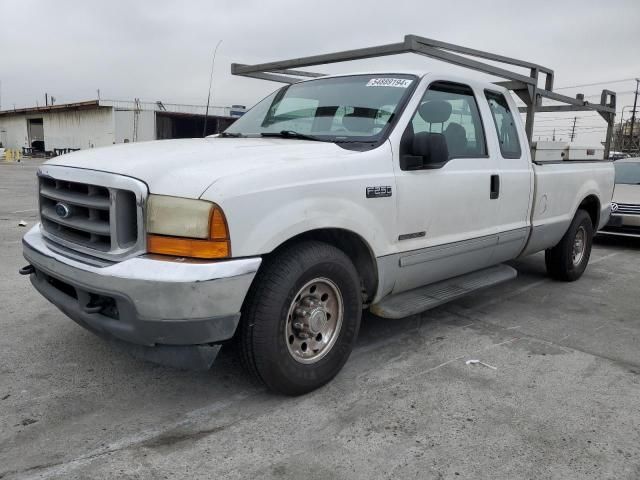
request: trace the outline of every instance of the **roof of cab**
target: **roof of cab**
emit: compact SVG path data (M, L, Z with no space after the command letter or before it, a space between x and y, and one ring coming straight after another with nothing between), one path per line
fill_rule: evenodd
M428 76L436 80L448 81L465 84L480 89L489 88L503 92L508 90L499 85L486 80L481 80L460 75L453 74L449 72L429 71L421 70L403 69L401 70L386 70L364 71L350 72L324 75L320 77L315 77L300 79L299 83L330 78L365 75L382 75L386 76L393 75L412 75L421 80L423 77Z

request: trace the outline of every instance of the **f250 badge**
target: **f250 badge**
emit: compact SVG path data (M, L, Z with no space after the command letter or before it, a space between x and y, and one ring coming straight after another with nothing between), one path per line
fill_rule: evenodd
M366 188L366 198L370 198L391 197L392 195L392 186L370 186Z

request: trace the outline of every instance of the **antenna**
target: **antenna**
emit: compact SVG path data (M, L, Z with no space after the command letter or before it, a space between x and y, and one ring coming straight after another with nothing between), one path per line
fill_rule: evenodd
M222 40L219 40L214 50L212 60L210 77L210 81L208 95L205 115L203 133L203 139L206 135L208 115L210 102L212 86L215 59L218 48L222 42Z

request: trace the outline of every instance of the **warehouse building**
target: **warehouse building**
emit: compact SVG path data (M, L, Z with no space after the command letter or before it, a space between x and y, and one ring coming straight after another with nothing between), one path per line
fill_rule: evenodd
M100 99L80 102L0 111L0 146L11 149L21 149L26 154L45 153L51 155L63 153L71 150L91 148L110 145L117 143L137 142L160 139L202 137L204 127L206 107L200 105L166 104L160 102L120 101ZM209 107L209 114L207 118L207 134L217 133L227 128L235 119L243 114L245 109L242 105L231 107Z

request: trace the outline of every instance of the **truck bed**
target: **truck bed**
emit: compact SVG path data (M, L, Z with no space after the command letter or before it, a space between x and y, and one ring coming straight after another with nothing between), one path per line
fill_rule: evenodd
M600 201L598 223L594 226L595 230L602 228L608 219L614 184L614 168L611 161L566 160L555 162L534 162L534 199L531 222L532 232L528 243L523 255L531 254L558 243L566 231L582 201L593 196L594 200L601 199L608 199L606 203ZM569 210L566 205L572 205Z

